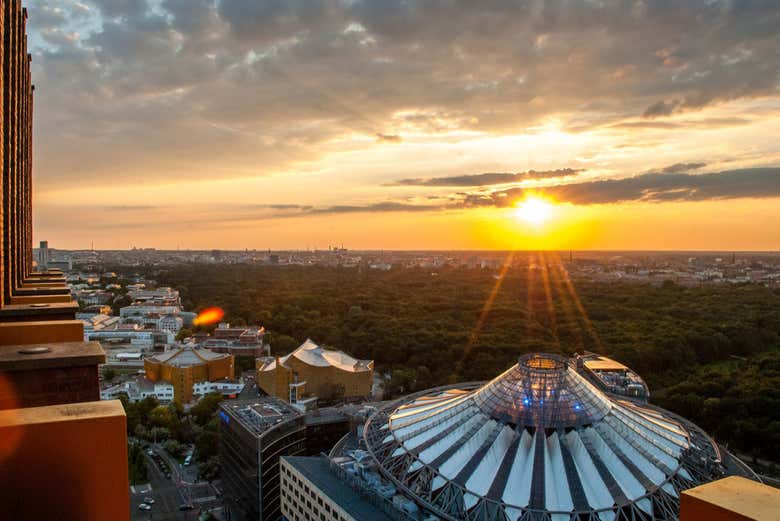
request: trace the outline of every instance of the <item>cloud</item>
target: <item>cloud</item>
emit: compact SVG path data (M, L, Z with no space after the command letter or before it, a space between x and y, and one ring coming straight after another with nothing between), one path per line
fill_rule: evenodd
M674 113L677 108L682 104L679 100L671 100L667 101L661 100L647 107L643 113L642 117L651 119L657 117L668 116Z
M688 172L692 170L697 170L707 165L703 162L688 162L686 163L676 163L663 168L659 171L662 173L684 173Z
M459 186L464 187L485 186L510 183L531 180L535 180L553 178L560 178L573 176L583 171L580 169L564 168L555 170L541 171L530 170L525 172L511 173L488 173L453 176L430 178L409 178L400 180L389 184L391 186Z
M702 174L654 172L621 179L607 179L552 186L538 190L558 201L582 205L642 202L697 201L743 198L765 198L780 197L780 167L770 167L733 170ZM512 189L484 194L475 194L464 198L464 206L508 206L510 202L522 197L525 193L523 189ZM682 170L677 165L673 165L673 170Z
M400 135L392 134L376 133L377 140L381 142L399 143L403 140Z
M193 179L269 174L319 159L334 140L356 134L394 143L396 136L446 132L502 134L521 133L551 117L617 122L643 116L649 124L679 112L692 112L730 100L779 95L780 6L773 2L685 2L670 9L662 2L489 1L484 2L329 0L219 0L93 0L89 2L39 0L29 18L36 89L36 173L41 187L66 186L77 179L95 183L129 184L165 176ZM377 133L377 129L394 129L392 134Z

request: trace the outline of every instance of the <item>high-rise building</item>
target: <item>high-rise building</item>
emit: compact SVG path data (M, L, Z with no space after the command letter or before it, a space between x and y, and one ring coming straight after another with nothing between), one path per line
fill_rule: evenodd
M126 425L124 410L118 400L100 402L98 365L105 362L105 354L98 342L83 342L83 322L74 318L79 306L73 301L63 274L56 270L34 271L32 240L32 131L33 92L26 33L27 13L19 0L4 0L0 8L0 87L2 91L2 118L0 122L0 163L2 170L0 193L0 377L0 518L9 520L78 519L86 521L130 520Z
M305 417L288 404L275 398L267 397L251 401L232 401L221 404L219 414L221 421L220 454L223 484L225 492L224 505L233 521L274 521L280 519L279 458L284 455L299 455L305 453Z
M39 270L44 271L48 270L49 256L48 241L40 241L38 256L38 266Z

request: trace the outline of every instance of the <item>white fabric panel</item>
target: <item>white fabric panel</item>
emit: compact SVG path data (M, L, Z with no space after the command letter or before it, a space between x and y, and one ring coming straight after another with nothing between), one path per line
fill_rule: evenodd
M635 412L624 407L616 407L621 415L623 414L637 424L642 426L645 429L653 433L659 438L673 451L675 455L678 455L681 448L686 448L689 446L687 438L680 436L675 433L665 429L643 416Z
M411 421L425 417L430 412L440 412L446 410L451 405L463 402L464 400L462 396L458 396L445 400L432 403L427 402L415 407L401 410L393 414L390 418L390 423L396 428L407 424Z
M635 411L669 430L675 432L681 436L687 438L686 432L679 424L675 423L671 420L664 417L659 413L649 409L644 409Z
M574 506L572 500L568 481L562 458L559 438L557 433L553 433L547 439L545 445L545 507L551 511L560 511L564 512L573 510Z
M479 501L479 497L471 493L466 493L464 496L464 503L466 510L470 509Z
M640 500L636 502L636 505L643 511L652 517L653 515L653 510L652 503L649 499L645 498Z
M653 464L624 439L612 426L605 422L602 422L595 427L603 437L607 437L613 441L619 448L643 473L653 484L658 485L666 479L666 474Z
M418 428L423 425L427 421L437 421L430 418L456 411L460 408L468 406L468 402L464 403L460 398L455 400L449 401L431 406L420 412L415 413L408 416L398 416L394 415L390 418L389 422L393 430L397 431L405 427L410 426L414 429Z
M439 473L452 480L462 469L480 448L498 424L495 420L489 420L473 435L463 443L457 451L439 467Z
M582 485L588 501L592 508L598 509L611 507L614 503L614 499L604 483L592 461L577 431L572 431L563 437L573 457L580 479Z
M522 507L526 507L530 499L531 480L533 472L534 455L533 451L535 435L532 437L528 432L524 430L519 443L512 468L507 480L502 499L505 503Z
M505 512L509 520L514 521L515 521L523 514L522 510L514 508L511 508L507 507L506 509L505 507Z
M614 521L616 517L616 513L609 511L605 511L607 512L602 512L598 513L598 516L601 521Z
M427 464L430 463L446 450L461 437L476 423L481 423L485 420L483 415L474 415L465 422L462 423L451 431L449 434L423 451L419 455L419 459Z
M647 491L631 472L618 457L595 430L591 428L584 429L584 434L592 444L594 449L618 484L628 499L633 500L644 495Z
M473 491L483 497L489 490L506 453L516 436L514 430L505 425L494 441L482 460L464 486L469 490Z
M455 414L449 418L443 421L439 424L423 430L415 436L404 439L400 433L396 433L398 437L403 440L402 442L408 449L412 449L421 445L445 430L450 429L453 425L467 421L468 417L477 413L474 409L470 408ZM415 428L407 427L405 430L407 435L416 430L420 427Z
M678 466L678 460L671 455L669 450L656 444L657 437L646 431L636 424L632 423L626 423L627 420L618 416L610 416L605 417L604 421L611 426L622 436L637 441L644 441L642 447L654 457L662 462L671 469L676 469Z

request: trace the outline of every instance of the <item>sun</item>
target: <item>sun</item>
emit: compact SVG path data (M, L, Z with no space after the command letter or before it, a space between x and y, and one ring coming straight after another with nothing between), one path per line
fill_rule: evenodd
M515 210L515 214L516 218L532 225L539 226L545 223L552 216L554 209L553 204L549 201L538 196L530 195L524 199L516 203Z

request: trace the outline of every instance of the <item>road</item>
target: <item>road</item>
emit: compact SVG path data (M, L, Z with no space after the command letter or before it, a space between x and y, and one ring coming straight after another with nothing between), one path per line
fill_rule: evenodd
M167 456L162 449L156 448L156 452L164 456L171 467L171 479L167 479L153 459L147 455L147 467L150 480L151 492L140 490L131 493L131 520L136 521L197 521L200 512L211 510L217 513L221 504L212 485L208 483L196 483L190 484L180 481L181 471L179 464ZM139 510L139 504L143 502L145 497L152 497L155 501L150 511ZM194 509L190 511L179 511L179 506L183 504L192 504Z

